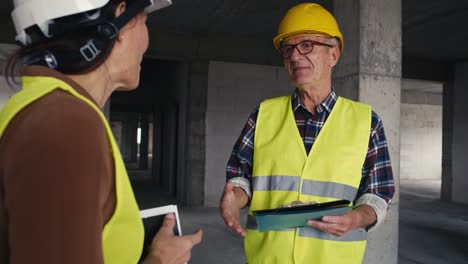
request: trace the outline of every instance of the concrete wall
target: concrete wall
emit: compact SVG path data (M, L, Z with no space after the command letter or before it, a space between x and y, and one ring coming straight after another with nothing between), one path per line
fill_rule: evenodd
M401 103L404 104L408 104L429 105L435 105L439 106L443 105L443 100L442 91L438 92L411 91L405 90L403 86L402 85ZM439 85L442 87L442 84Z
M401 179L423 179L440 180L442 167L442 105L412 104L401 104L401 119L400 174Z
M288 82L286 71L281 67L211 61L209 65L206 122L206 152L205 175L205 205L210 207L217 206L225 183L225 168L233 147L250 114L264 99L292 93L294 87Z
M401 179L422 180L441 180L442 176L442 121L443 87L442 83L411 79L402 79L401 110L401 118L400 173Z

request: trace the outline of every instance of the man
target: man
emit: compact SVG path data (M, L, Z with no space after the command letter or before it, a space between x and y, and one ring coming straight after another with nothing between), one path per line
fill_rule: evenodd
M387 144L381 119L367 105L338 97L331 85L333 68L338 62L343 46L343 38L334 17L318 4L304 3L290 9L279 25L278 34L274 39L274 44L283 58L285 68L291 80L297 88L291 96L280 97L264 101L250 117L235 145L227 166L227 182L220 204L221 214L227 226L235 232L245 237L245 251L248 264L269 263L361 263L366 245L366 231L372 231L382 222L394 193L394 184ZM252 211L256 210L276 208L282 205L299 202L326 202L340 199L353 200L353 209L341 216L326 216L318 221L307 221L310 227L264 232L258 232ZM250 204L246 232L239 224L239 210Z

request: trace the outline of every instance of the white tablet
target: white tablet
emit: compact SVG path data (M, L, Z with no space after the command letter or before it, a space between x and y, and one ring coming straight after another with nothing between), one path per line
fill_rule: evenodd
M176 220L176 227L177 229L175 233L176 234L180 236L182 235L182 234L177 206L178 205L168 205L164 206L158 207L142 210L140 211L140 215L143 219L164 215L171 213L175 214Z

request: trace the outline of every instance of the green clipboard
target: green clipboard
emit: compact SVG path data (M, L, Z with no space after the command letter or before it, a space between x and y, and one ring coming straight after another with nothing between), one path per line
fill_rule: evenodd
M289 207L253 211L259 231L261 232L282 230L285 229L301 227L307 227L307 220L318 220L324 216L336 216L345 214L345 213L353 208L348 200L339 200L325 203L305 205L301 205Z

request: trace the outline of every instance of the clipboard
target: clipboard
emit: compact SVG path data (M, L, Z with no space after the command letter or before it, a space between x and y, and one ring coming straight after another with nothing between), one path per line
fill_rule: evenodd
M324 216L336 216L345 214L345 213L353 208L348 200L339 200L323 203L302 205L262 210L257 210L253 211L257 224L259 232L275 231L292 228L304 227L308 227L307 222L309 220L318 220Z

